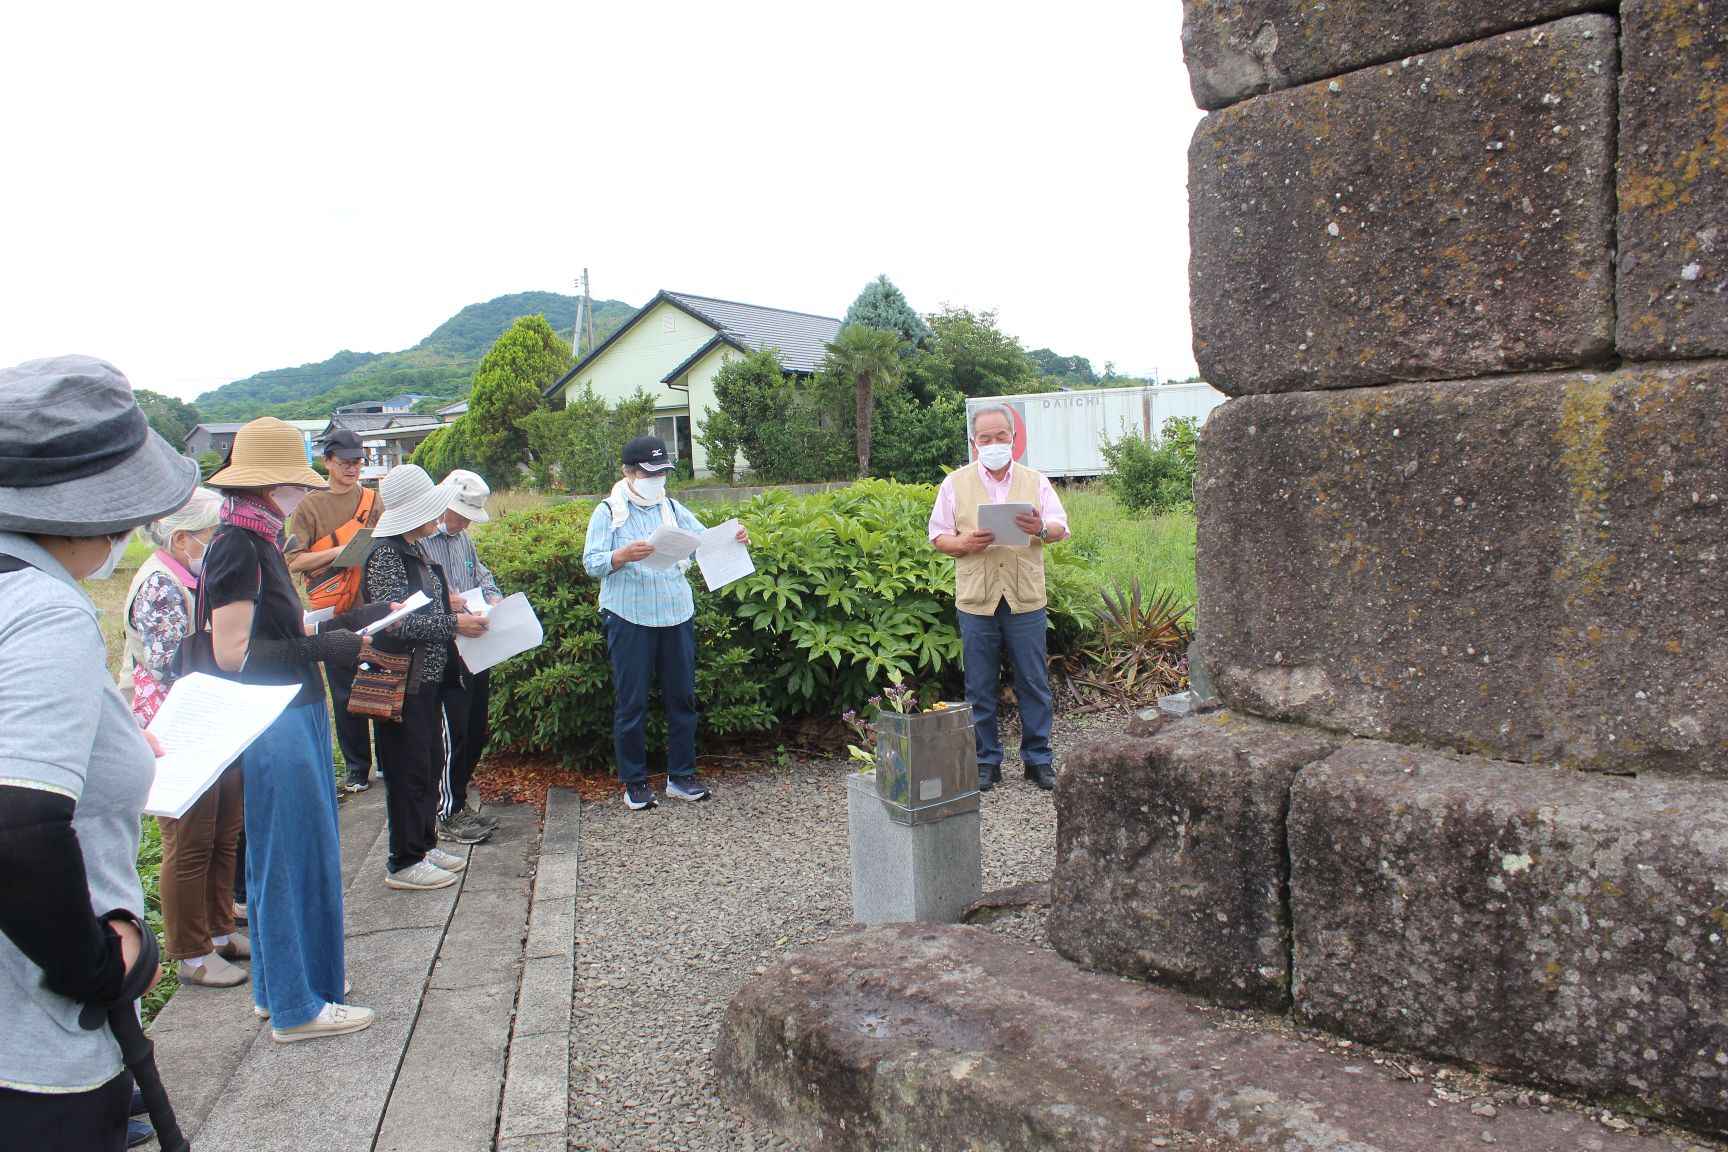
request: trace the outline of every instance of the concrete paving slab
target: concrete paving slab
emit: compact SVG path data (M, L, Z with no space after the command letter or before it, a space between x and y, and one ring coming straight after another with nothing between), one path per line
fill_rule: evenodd
M388 850L386 837L379 836L361 866L347 902L347 966L354 984L353 1001L375 1010L378 1019L370 1029L349 1036L279 1045L262 1033L234 1074L198 1136L201 1145L238 1152L287 1152L304 1149L370 1149L419 1011L422 994L460 888L456 887L430 892L395 892L381 882ZM337 1090L340 1106L308 1107L308 1099L323 1099L329 1089ZM320 1086L310 1097L302 1085Z
M442 1152L490 1152L495 1134L519 975L519 965L530 894L531 837L517 837L514 848L489 842L467 853L469 864L381 1124L375 1149L412 1152L435 1148Z
M265 1027L252 1014L252 996L249 984L227 989L187 988L176 993L151 1024L150 1034L156 1046L158 1064L182 1127L189 1137L197 1135L218 1103L231 1078L260 1038L269 1045ZM384 828L384 809L381 790L377 789L343 799L339 828L345 885L352 882L365 859L380 842Z
M569 1068L570 1036L567 1031L514 1037L511 1044L499 1130L499 1138L554 1133L562 1140L567 1130L569 1114Z
M544 1033L569 1031L574 968L573 956L567 953L563 956L545 956L524 960L522 967L520 989L517 1000L517 1020L515 1034L519 1037Z

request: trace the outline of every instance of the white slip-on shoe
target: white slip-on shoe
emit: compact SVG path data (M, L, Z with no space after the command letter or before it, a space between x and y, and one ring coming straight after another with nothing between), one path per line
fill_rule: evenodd
M321 1037L343 1035L359 1031L371 1026L375 1018L373 1010L358 1006L327 1003L317 1016L306 1023L292 1028L282 1029L272 1028L272 1039L278 1043L289 1043Z

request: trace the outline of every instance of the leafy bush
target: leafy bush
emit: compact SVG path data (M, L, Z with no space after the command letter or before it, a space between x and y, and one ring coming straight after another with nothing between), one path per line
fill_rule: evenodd
M1128 432L1115 441L1107 438L1101 443L1101 450L1110 469L1104 480L1122 505L1131 511L1154 510L1164 512L1193 507L1193 480L1197 470L1197 432L1193 418L1172 417L1165 422L1161 437L1154 442Z
M855 473L855 439L847 413L852 393L826 377L799 379L782 374L776 349L767 348L727 363L714 378L716 409L698 420L697 437L708 456L710 469L730 480L735 477L741 453L757 483L771 484L827 481Z
M877 428L872 449L872 474L908 483L939 483L948 469L966 461L965 395L944 387L926 404L909 389L897 389L876 397Z
M581 555L593 504L571 502L501 517L476 543L504 589L525 592L541 618L546 638L541 646L500 665L493 676L492 721L499 742L527 752L556 756L568 765L587 768L612 761L613 681L597 603L599 584L582 566ZM766 730L777 719L767 704L764 680L750 671L755 655L748 629L739 624L730 605L697 586L697 697L703 732L729 734ZM650 703L649 746L664 746L664 715L657 703Z
M521 423L536 460L531 469L535 485L542 489L560 487L568 491L605 494L619 477L619 462L625 443L651 430L655 406L654 398L638 387L632 396L613 406L586 386L579 392L567 392L565 408L531 413Z

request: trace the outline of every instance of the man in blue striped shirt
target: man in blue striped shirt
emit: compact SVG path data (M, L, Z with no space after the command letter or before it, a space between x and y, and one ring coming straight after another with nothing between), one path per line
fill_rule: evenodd
M689 510L665 495L665 481L674 465L661 439L645 435L629 442L622 453L621 479L591 515L583 553L584 568L601 582L599 605L614 675L616 768L630 810L654 808L658 800L648 780L646 757L646 714L650 686L659 683L668 717L668 795L693 802L708 798L712 792L696 778L695 628L693 594L686 574L688 560L658 571L642 563L656 551L647 539L664 524L700 534L705 528ZM748 544L748 533L740 526L737 539Z

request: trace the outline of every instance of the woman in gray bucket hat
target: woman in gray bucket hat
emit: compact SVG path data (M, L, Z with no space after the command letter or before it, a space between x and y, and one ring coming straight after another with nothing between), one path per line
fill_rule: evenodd
M154 773L154 754L108 672L96 610L79 581L111 576L134 528L180 508L196 486L199 468L150 430L125 377L113 365L87 356L63 356L0 369L0 877L0 1116L0 1131L20 1148L111 1151L125 1148L132 1084L113 1033L80 1027L81 1007L124 1000L121 989L140 986L139 959L156 954L143 920L145 906L136 864L142 811Z

